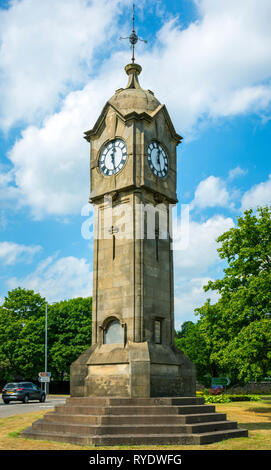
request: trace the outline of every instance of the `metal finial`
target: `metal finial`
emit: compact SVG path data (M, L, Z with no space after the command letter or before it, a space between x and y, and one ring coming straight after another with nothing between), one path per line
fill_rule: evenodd
M133 28L132 32L130 36L125 38L120 37L121 41L123 39L129 39L130 43L131 43L132 51L132 63L136 62L135 61L134 53L134 49L135 45L138 41L139 40L145 43L147 43L147 41L138 37L136 33L134 28L135 16L134 14L135 10L135 6L133 3Z

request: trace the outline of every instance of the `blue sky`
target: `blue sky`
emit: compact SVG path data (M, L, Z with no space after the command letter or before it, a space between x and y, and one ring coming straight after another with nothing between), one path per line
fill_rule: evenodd
M51 302L63 299L91 294L92 276L92 241L81 235L82 223L88 224L89 164L89 147L82 137L84 132L92 127L105 103L117 89L126 85L125 65L130 62L131 54L127 41L119 41L119 37L130 34L132 4L131 0L44 0L40 3L35 0L0 1L0 291L0 298L4 298L9 290L19 285L39 292ZM271 203L270 151L271 119L271 0L253 0L173 0L153 2L146 0L136 3L136 30L139 36L147 40L148 44L138 43L135 60L144 67L140 77L141 86L154 92L159 101L166 105L176 129L185 138L178 150L178 190L179 204L190 204L190 222L189 243L185 249L174 251L175 271L175 317L177 329L185 320L195 320L193 309L202 305L208 295L201 288L208 280L223 276L223 265L217 255L216 237L235 225L238 217L248 208ZM217 297L213 292L211 297L214 302Z

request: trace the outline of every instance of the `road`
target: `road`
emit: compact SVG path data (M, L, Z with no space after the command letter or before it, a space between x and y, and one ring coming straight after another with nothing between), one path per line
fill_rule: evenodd
M11 402L7 405L3 402L1 397L0 404L0 418L31 412L44 410L53 408L57 405L65 403L67 397L55 396L51 396L49 395L44 403L41 403L37 401L32 401L26 404L19 402Z

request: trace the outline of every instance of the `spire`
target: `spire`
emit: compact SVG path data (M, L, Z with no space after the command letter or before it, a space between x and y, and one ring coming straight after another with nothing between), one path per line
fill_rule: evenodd
M133 63L131 64L126 65L125 70L129 78L128 81L128 85L127 83L126 89L129 88L134 88L141 89L141 87L138 80L138 76L141 72L142 71L142 67L138 64Z
M135 60L134 53L135 45L138 41L139 40L145 43L147 43L147 41L143 39L142 39L137 35L134 27L135 20L135 16L134 14L135 10L135 6L133 3L133 28L132 32L130 36L125 38L120 37L121 41L123 39L129 39L132 49L132 64L134 64Z

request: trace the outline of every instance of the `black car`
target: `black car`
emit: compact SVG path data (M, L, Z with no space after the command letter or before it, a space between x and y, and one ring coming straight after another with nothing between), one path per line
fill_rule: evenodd
M7 404L11 401L21 401L24 403L28 403L29 400L39 400L40 402L44 402L46 398L46 393L34 384L30 382L13 382L5 385L2 391L2 398L5 404Z

